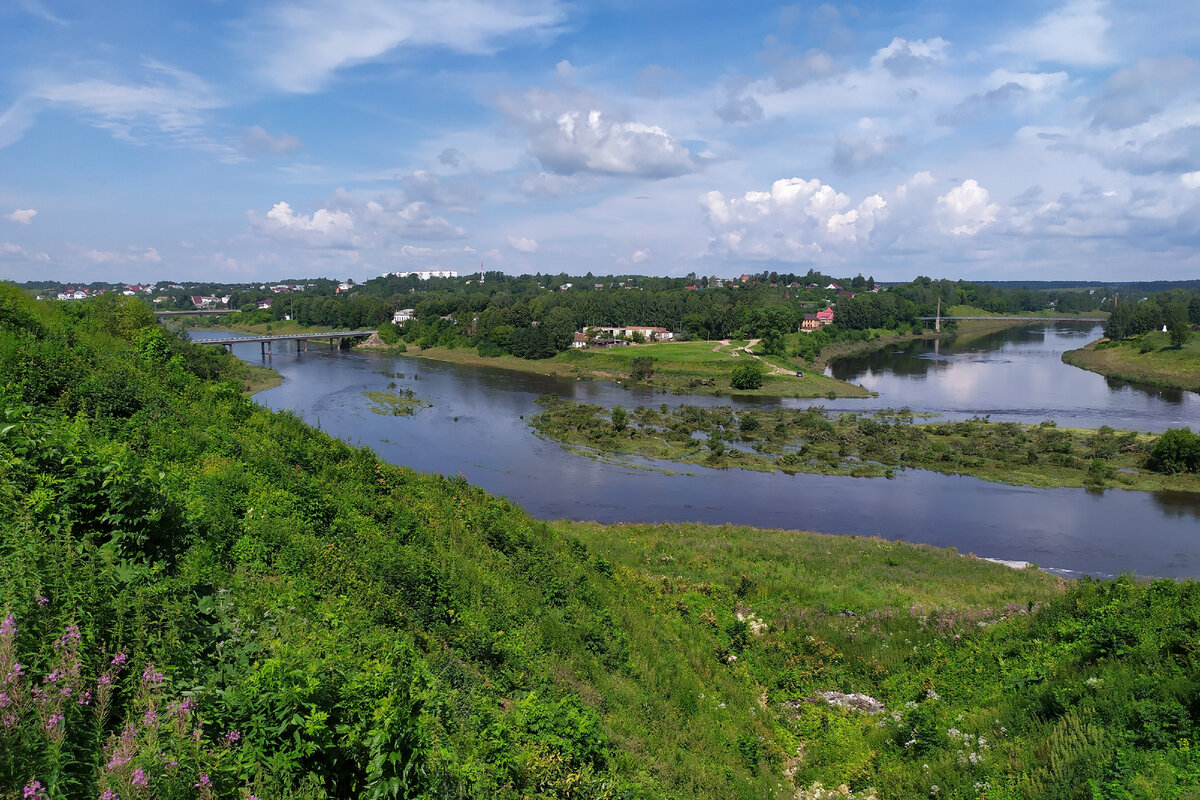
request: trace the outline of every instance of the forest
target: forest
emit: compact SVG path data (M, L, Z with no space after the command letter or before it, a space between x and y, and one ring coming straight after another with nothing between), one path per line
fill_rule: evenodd
M835 323L823 329L822 344L856 339L863 330L908 331L924 327L919 317L934 315L938 307L967 306L998 315L1054 309L1063 314L1101 309L1105 294L1073 290L1003 289L990 285L923 277L879 291L873 278L836 279L811 271L804 275L765 273L730 282L696 278L676 279L637 277L596 279L592 276L509 276L488 272L483 282L454 279L379 278L337 297L298 293L277 296L270 309L239 316L247 322L265 323L289 318L303 324L350 328L386 327L394 310L412 307L415 317L384 336L427 347L466 347L488 356L505 354L528 358L547 358L570 347L573 333L592 327L635 324L667 328L680 339L762 338L764 353L808 357L817 342L805 342L803 348L788 347L783 338L799 330L804 315L835 305Z
M20 798L660 798L1195 798L1200 775L1200 593L1194 581L1062 580L1033 568L1017 570L948 551L872 538L687 525L635 526L541 521L456 477L415 473L247 399L236 359L169 334L142 301L111 295L78 302L37 302L7 283L0 286L0 799Z

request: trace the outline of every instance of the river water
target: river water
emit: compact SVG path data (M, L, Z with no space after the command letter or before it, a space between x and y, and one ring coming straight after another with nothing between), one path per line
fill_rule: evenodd
M266 408L290 410L334 436L371 448L387 461L425 471L462 475L491 493L505 496L537 517L636 522L695 521L866 535L946 546L990 558L1031 562L1066 575L1136 573L1142 575L1194 577L1200 574L1200 496L1182 493L1147 493L1113 490L1098 495L1081 489L1043 490L999 485L972 478L908 469L893 479L778 474L686 467L688 474L671 474L585 458L534 436L524 420L539 410L534 399L547 393L608 405L731 401L626 391L604 383L532 375L370 353L330 350L315 342L307 354L290 343L276 343L269 363L286 378L282 385L255 396ZM1200 397L1193 394L1147 391L1061 364L1060 353L1099 336L1095 325L1043 324L1009 329L967 342L914 343L835 364L832 373L880 393L870 400L815 401L835 411L907 406L952 418L987 414L994 420L1055 421L1062 425L1119 427L1155 431L1200 421ZM363 392L390 388L412 390L433 406L401 418L372 413ZM259 344L235 345L237 356L261 364ZM230 334L198 330L192 334L196 340ZM790 406L814 401L783 400Z

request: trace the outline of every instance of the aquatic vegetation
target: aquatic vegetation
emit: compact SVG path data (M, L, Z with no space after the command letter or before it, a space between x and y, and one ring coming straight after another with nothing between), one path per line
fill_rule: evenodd
M585 447L610 454L647 457L715 467L873 477L893 477L899 470L915 468L970 475L997 482L1043 487L1080 486L1099 492L1107 488L1200 490L1196 475L1162 474L1151 469L1156 437L1104 427L1096 430L1062 429L1050 422L1033 425L992 421L985 417L949 422L921 422L909 409L885 410L866 415L852 412L830 413L821 407L736 410L731 407L640 407L628 412L628 424L616 425L617 411L546 395L538 400L543 409L529 424L542 436L576 447Z

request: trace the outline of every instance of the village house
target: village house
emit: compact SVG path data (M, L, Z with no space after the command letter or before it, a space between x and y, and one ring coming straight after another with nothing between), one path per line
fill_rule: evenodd
M821 322L815 314L805 314L802 320L800 327L800 331L810 331L818 329L821 327Z
M834 320L834 312L832 308L827 308L820 311L815 315L820 322L824 325L831 324Z
M596 329L616 339L632 337L635 332L639 333L648 341L666 341L673 340L674 336L673 332L663 327L645 326L622 326L618 327L600 327Z
M412 308L408 308L395 311L392 320L393 324L400 325L414 318L415 314L415 310Z
M572 349L577 349L586 348L589 344L587 335L584 333L575 332L571 346Z

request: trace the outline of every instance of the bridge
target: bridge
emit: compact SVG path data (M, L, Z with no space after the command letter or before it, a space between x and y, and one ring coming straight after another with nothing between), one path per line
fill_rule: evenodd
M357 337L366 337L378 332L375 330L359 330L355 331L337 331L316 333L250 336L235 337L194 340L194 344L213 345L223 345L231 352L234 344L260 343L263 357L272 355L271 346L274 342L289 341L296 341L299 347L303 342L303 351L307 353L309 341L315 339L328 339L331 350L335 345L335 341L339 347L343 339Z

